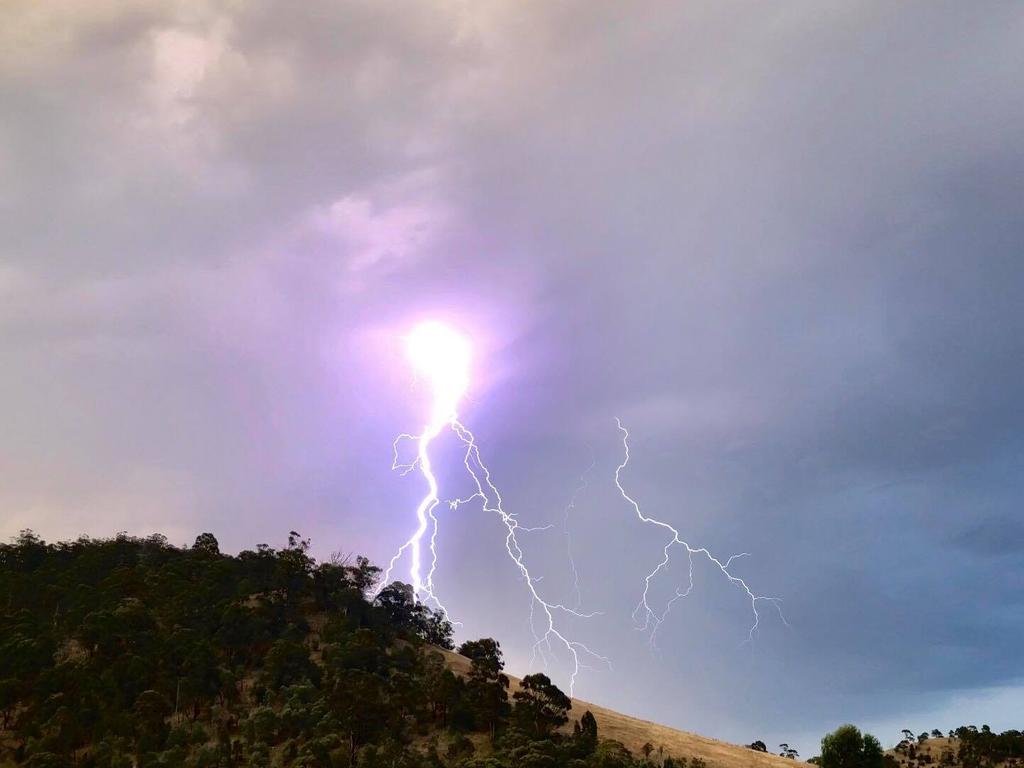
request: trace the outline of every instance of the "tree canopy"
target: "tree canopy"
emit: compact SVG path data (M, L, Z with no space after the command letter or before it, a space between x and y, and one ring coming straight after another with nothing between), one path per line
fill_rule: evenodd
M855 725L845 724L822 738L821 745L821 752L819 763L824 768L882 768L884 754L879 740L870 734L863 734Z
M596 719L588 712L566 732L570 700L546 675L528 675L511 703L500 643L489 638L467 641L459 648L472 664L465 678L452 673L441 652L453 647L451 622L416 599L410 586L393 582L374 594L380 570L365 559L336 556L319 563L310 555L310 541L292 530L282 550L263 544L234 556L223 553L214 534L200 533L191 547L174 547L163 536L87 539L50 545L28 530L8 544L0 544L0 763L67 768L290 766L333 768L535 768L637 767L641 764L619 745L600 749ZM483 752L473 732L488 736Z

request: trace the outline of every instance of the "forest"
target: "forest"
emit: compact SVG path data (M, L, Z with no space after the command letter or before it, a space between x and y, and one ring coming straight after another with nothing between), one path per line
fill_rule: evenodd
M318 563L310 554L310 542L292 530L283 549L261 545L233 556L221 552L215 535L203 532L190 547L173 546L162 536L89 539L52 544L25 530L9 544L0 544L0 767L23 764L35 768L129 768L133 766L363 768L712 768L701 757L665 754L648 744L635 756L622 743L599 737L597 720L590 711L570 723L571 700L544 673L526 675L515 691L506 676L500 643L488 637L462 643L457 650L470 661L467 674L455 674L442 651L454 650L452 626L445 616L417 601L410 586L397 582L380 587L380 569L362 557L335 556ZM909 729L894 750L884 754L878 740L849 724L823 737L821 754L808 761L830 768L929 768L934 765L985 768L1024 764L1024 737L1019 730L995 734L987 725L914 735ZM796 751L783 743L781 756L797 758ZM761 740L749 749L767 752Z
M293 531L280 551L263 544L234 556L222 553L213 534L201 533L190 548L173 546L162 536L88 539L50 545L28 530L0 550L0 764L40 767L123 768L130 766L281 766L393 768L556 768L560 766L629 768L638 762L620 743L599 740L596 721L589 712L568 727L569 698L543 674L527 675L511 697L499 643L489 637L463 643L458 650L472 661L469 675L454 675L438 649L452 649L452 627L445 617L415 600L410 586L395 582L377 590L381 570L362 557L335 557L319 563L309 553L309 541Z

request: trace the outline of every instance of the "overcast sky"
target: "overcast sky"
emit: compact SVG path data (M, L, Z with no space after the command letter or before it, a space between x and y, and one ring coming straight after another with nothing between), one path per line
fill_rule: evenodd
M508 505L527 525L557 524L523 542L530 565L553 601L572 599L562 512L591 461L595 465L568 518L584 607L604 614L566 629L613 659L613 669L584 672L576 688L580 697L668 724L735 741L788 742L813 755L822 732L848 720L872 728L889 745L902 727L947 729L969 721L1006 729L1024 708L1024 515L1021 508L1024 462L1024 6L1010 2L348 2L165 2L9 0L0 6L0 536L31 526L47 539L161 531L178 544L212 530L226 550L283 543L290 528L310 537L317 555L356 551L384 561L409 533L422 482L390 472L392 436L421 427L429 404L404 362L399 337L418 319L441 316L473 336L477 356L465 420L475 430ZM468 505L442 519L437 585L466 637L498 636L515 674L529 671L528 594L503 552L500 522ZM675 605L652 653L629 616L664 541L637 521L612 484L621 455L616 415L633 431L633 458L622 479L645 508L720 554L751 553L734 567L759 592L783 597L789 628L767 613L752 643L743 595L698 561L694 594ZM437 453L445 492L463 489L443 441ZM664 601L686 575L679 559L655 592Z

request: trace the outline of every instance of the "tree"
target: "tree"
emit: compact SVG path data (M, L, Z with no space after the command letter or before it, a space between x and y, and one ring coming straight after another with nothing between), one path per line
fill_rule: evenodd
M794 760L799 756L799 752L794 748L790 747L787 743L782 743L779 745L780 751L779 756Z
M571 700L542 673L524 676L520 689L513 694L515 705L514 713L517 721L524 731L538 737L544 737L560 726L568 722L568 712L571 707Z
M265 663L265 674L269 687L276 688L306 680L318 683L320 678L320 670L310 659L308 650L303 644L285 639L281 639L274 642L267 655Z
M421 633L424 640L429 643L447 650L453 650L455 645L452 641L453 627L449 619L441 612L428 611L427 615L424 620Z
M413 586L396 581L384 587L376 597L375 602L385 613L389 620L396 628L415 635L434 645L450 650L454 647L452 641L453 627L443 612L432 612L427 606L417 600Z
M395 581L384 587L376 597L375 602L385 613L390 621L399 627L412 629L416 627L418 615L422 612L422 604L418 603L412 586L401 582Z
M822 738L820 764L824 768L880 768L883 764L883 752L877 739L869 734L863 734L855 725L847 724L840 727L835 731Z
M210 556L215 556L220 555L219 543L213 533L205 532L198 535L195 540L193 546L193 551Z
M865 733L863 737L862 757L861 768L880 768L884 763L884 751L881 744L878 739L869 733Z
M459 648L459 653L471 660L471 667L467 682L467 693L475 715L481 723L486 724L492 739L495 734L498 721L508 714L509 707L507 690L509 686L509 678L502 672L504 665L499 643L491 638L483 638L478 640L465 642Z
M588 709L574 726L574 739L578 756L585 758L593 754L598 744L598 728L596 719L589 709Z
M383 683L381 677L359 670L345 671L335 679L328 700L332 709L337 715L343 730L349 735L349 765L355 765L356 751L359 746L366 743L383 729L387 718L387 706L384 698Z
M288 537L288 544L287 548L279 552L277 558L277 563L280 574L279 578L282 582L289 599L296 600L311 586L309 578L313 570L314 564L313 558L308 555L311 540L302 538L298 532L290 531Z
M192 704L192 720L197 720L203 706L214 698L221 691L221 669L218 663L216 649L209 639L192 630L178 630L167 641L166 650L170 664L177 681L175 688L175 705Z

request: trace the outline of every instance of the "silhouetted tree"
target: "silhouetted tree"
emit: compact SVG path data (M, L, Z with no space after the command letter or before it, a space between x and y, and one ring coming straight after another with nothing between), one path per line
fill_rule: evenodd
M471 660L471 666L467 681L467 695L475 716L479 722L486 725L491 736L494 737L498 721L507 716L509 709L508 697L509 679L503 672L504 664L499 643L491 638L483 638L478 640L465 642L459 648L459 653Z
M514 714L518 723L523 730L536 736L545 736L568 721L568 712L571 707L571 700L542 673L524 676L520 689L513 694L515 705Z
M197 536L192 547L193 551L207 555L215 556L220 554L219 546L219 542L213 534L205 531Z
M596 719L590 710L587 710L580 719L574 726L574 740L577 748L576 751L578 757L585 758L593 754L598 744L598 727Z

